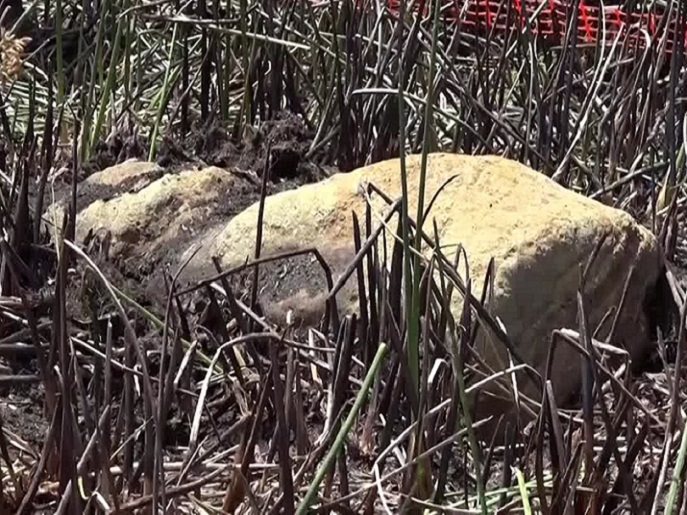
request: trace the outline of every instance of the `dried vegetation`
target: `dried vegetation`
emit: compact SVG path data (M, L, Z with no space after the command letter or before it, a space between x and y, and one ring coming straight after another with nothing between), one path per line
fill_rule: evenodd
M18 513L174 512L215 513L396 512L469 513L683 513L686 450L683 367L686 296L680 265L684 262L685 148L683 51L665 55L662 32L640 49L617 39L612 46L579 46L577 40L543 41L529 31L477 32L444 22L434 1L423 18L389 10L378 2L274 0L124 2L31 2L2 39L0 183L0 355L0 491L3 510ZM657 357L653 370L634 377L621 351L593 338L595 328L586 326L584 280L579 285L579 325L552 335L553 346L572 345L587 366L579 410L559 410L544 376L542 403L521 397L509 376L494 376L470 350L478 325L497 326L486 308L489 291L474 291L456 270L467 266L461 253L445 255L429 222L420 231L401 201L402 222L394 255L385 256L377 242L395 234L371 232L371 216L353 220L359 254L349 270L361 281L359 319L328 316L317 330L270 326L261 319L257 281L232 290L231 270L184 293L176 289L176 270L169 270L167 310L147 307L99 255L98 245L83 249L72 241L75 199L63 239L55 239L38 222L55 186L72 184L107 150L121 159L133 154L156 159L162 149L181 148L187 134L223 130L238 145L285 111L298 115L313 135L302 158L346 170L404 152L442 149L471 153L496 153L522 161L582 193L631 211L658 234L669 259L667 324L657 334ZM499 381L518 408L534 415L534 422L472 420L470 405L484 400L485 383ZM420 260L412 249L423 238L437 249L432 260ZM502 430L491 442L478 439L479 428L499 424ZM449 296L465 296L463 313L448 313ZM686 1L660 7L682 20ZM257 240L252 272L264 264ZM260 171L270 181L269 150ZM685 34L678 22L677 49ZM31 43L11 34L30 34ZM513 370L524 368L513 355Z

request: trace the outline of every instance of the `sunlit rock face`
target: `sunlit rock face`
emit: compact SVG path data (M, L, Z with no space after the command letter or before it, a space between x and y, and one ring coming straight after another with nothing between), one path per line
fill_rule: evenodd
M480 298L489 261L494 258L493 291L487 309L502 325L521 358L543 373L553 329L577 328L577 294L583 269L599 242L604 240L586 279L585 294L589 301L587 319L593 331L601 324L595 338L604 340L615 317L605 315L619 305L627 282L628 286L612 342L638 359L647 348L650 340L645 301L655 287L663 264L656 238L627 214L575 193L521 164L500 157L433 154L428 159L424 208L432 204L424 225L425 232L433 236L435 223L444 253L453 258L458 244L466 250L473 293ZM394 201L402 195L399 160L389 160L269 197L265 202L261 256L267 256L305 247L317 247L332 269L334 282L354 258L352 212L364 227L367 202L372 204L372 228L379 226L391 207L378 193L364 194L370 182ZM326 278L314 257L299 257L295 263L276 266L264 300L266 312L279 322L290 309L295 317L311 323L324 313ZM224 228L206 236L204 251L197 255L196 261L218 256L225 269L253 258L259 207L257 203L233 218ZM580 381L580 356L567 345L557 346L551 376L557 398L565 399L577 391ZM506 368L509 361L505 346L485 327L478 334L476 348L482 358L496 371ZM336 297L341 314L360 309L355 273ZM410 213L415 217L420 173L420 155L407 158ZM386 235L388 257L399 218L394 215L389 221ZM453 295L452 310L457 319L463 306L463 296ZM463 279L467 275L464 264L458 270ZM524 392L534 392L523 381Z

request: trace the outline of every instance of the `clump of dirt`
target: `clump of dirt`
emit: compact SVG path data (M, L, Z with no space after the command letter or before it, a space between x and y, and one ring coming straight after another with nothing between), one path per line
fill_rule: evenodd
M40 385L36 384L28 385L14 385L10 388L4 387L0 388L0 418L4 427L10 430L38 451L48 432L49 424L44 415L44 394Z
M268 167L269 194L324 179L337 170L326 159L323 152L316 152L311 155L310 150L315 133L298 115L283 111L272 119L255 126L246 127L240 136L236 136L231 129L214 120L198 126L188 135L181 136L171 133L164 135L157 153L156 162L167 174L196 167L217 166L262 177L264 170ZM123 123L106 138L96 143L91 157L81 165L78 176L79 182L93 174L131 159L147 160L149 144L145 137L139 134L133 123ZM70 174L65 174L61 182L68 184L71 178Z
M316 155L311 159L308 153L315 133L308 128L303 120L295 114L285 112L257 127L247 127L240 138L234 136L231 131L216 122L199 128L189 137L180 142L167 138L161 146L157 162L164 167L176 167L200 160L204 163L220 167L234 167L240 170L253 172L261 176L269 161L269 179L274 183L288 183L291 187L301 184L318 181L327 176L326 169Z

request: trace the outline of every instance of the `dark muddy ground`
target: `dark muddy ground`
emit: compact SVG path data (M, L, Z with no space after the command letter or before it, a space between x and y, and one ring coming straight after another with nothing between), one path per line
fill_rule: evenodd
M170 172L188 168L193 165L229 168L257 173L261 178L266 167L269 152L268 176L271 184L278 190L324 179L334 169L325 163L322 152L310 156L309 153L314 134L297 115L285 112L257 127L247 127L240 136L233 135L231 129L214 122L196 127L188 137L180 138L168 135L164 137L155 160L161 167ZM97 145L95 155L82 168L82 178L131 158L146 159L148 151L147 141L134 129L127 129L113 135Z

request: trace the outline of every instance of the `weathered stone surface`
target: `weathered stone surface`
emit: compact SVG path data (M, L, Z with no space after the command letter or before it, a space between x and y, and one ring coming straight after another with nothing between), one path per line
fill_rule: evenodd
M232 187L240 178L228 171L213 166L199 171L184 171L178 174L164 176L138 191L127 193L110 200L97 200L81 211L77 219L77 240L81 241L91 230L94 234L104 229L112 234L111 254L115 256L126 258L136 254L140 258L142 250L147 257L177 241L191 239L198 235L197 231L206 229L209 221L227 199Z
M162 175L163 169L153 162L134 160L128 160L122 163L92 174L83 181L87 184L101 186L118 187L124 184L129 184L133 181L140 184L146 185L158 178Z
M256 198L252 191L256 188L243 177L221 168L211 167L200 170L190 170L167 174L154 163L130 161L94 174L81 183L78 187L76 241L82 244L90 234L109 241L107 256L135 271L154 271L160 262L174 263L189 243L198 238L214 224L224 225L231 217ZM44 218L49 225L61 227L68 197L55 203L47 209ZM145 272L154 290L162 282L161 278Z
M490 310L500 319L523 358L541 371L547 356L551 330L568 327L576 328L576 296L581 270L602 235L607 237L588 279L589 319L592 328L599 324L608 310L619 303L627 276L634 269L614 343L625 346L635 358L641 355L649 343L649 330L643 303L657 281L663 261L655 238L626 214L571 192L523 165L502 158L435 154L428 159L425 207L440 189L425 226L429 232L435 220L446 252L452 254L458 243L466 248L474 292L481 292L482 283L490 258L495 258L494 295ZM399 161L390 160L267 198L265 207L262 256L267 256L297 248L317 247L333 268L335 281L353 256L352 211L365 224L364 186L369 181L395 200L401 193ZM272 316L282 316L285 309L292 309L312 323L314 306L322 309L326 288L324 277L314 259L304 257L295 265L276 264L268 296L262 299ZM232 219L223 230L210 231L204 238L204 250L193 260L197 267L217 255L224 267L235 266L253 257L258 213L257 203ZM565 399L579 387L579 356L564 344L558 349L552 376L558 397ZM482 331L477 350L497 369L503 369L506 362L502 346L493 342L488 333ZM411 214L415 214L420 164L419 155L407 158ZM336 299L344 312L357 309L355 274ZM375 227L390 208L378 195L372 194ZM398 219L392 218L386 240L391 241ZM455 297L454 313L461 309L462 299Z

